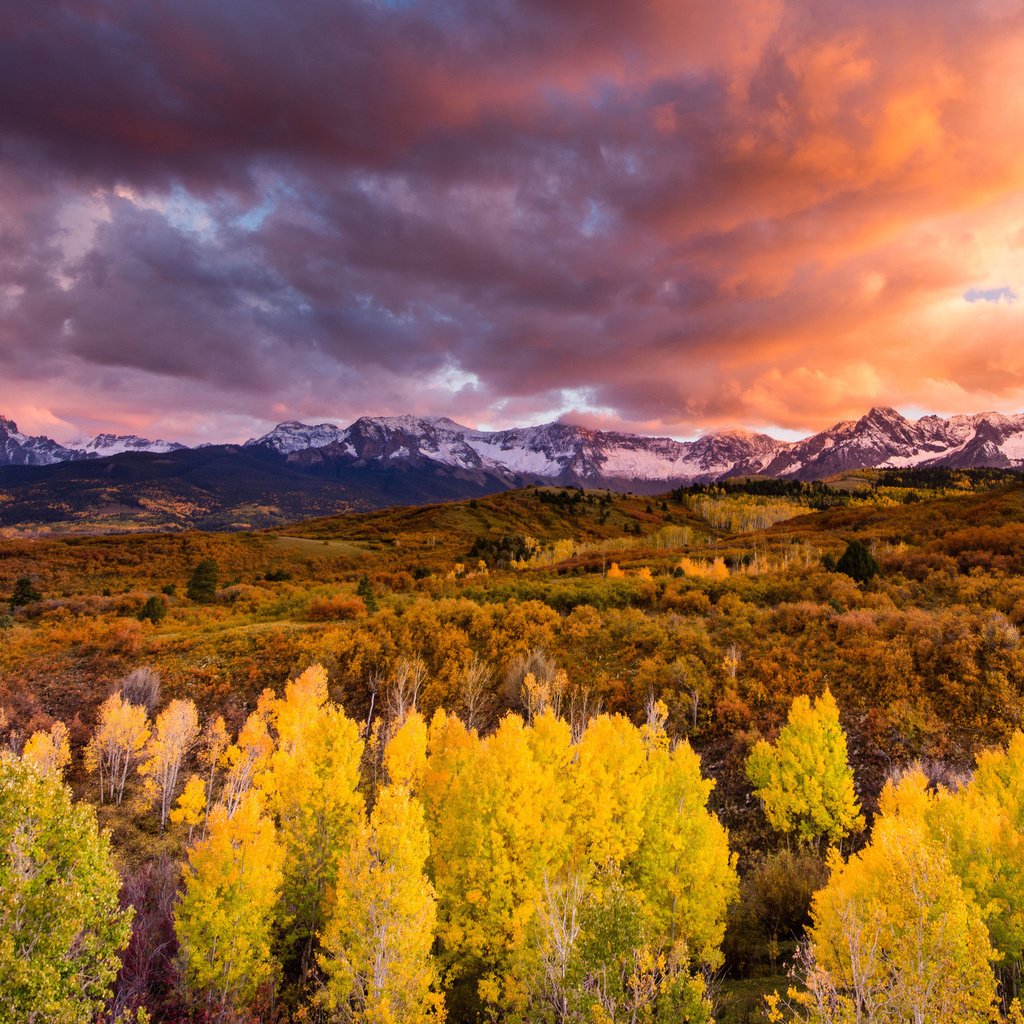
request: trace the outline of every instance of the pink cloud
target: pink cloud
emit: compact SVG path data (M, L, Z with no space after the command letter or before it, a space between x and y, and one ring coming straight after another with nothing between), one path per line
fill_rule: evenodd
M650 0L629 6L602 0L418 3L400 7L307 0L287 8L266 1L103 6L82 0L61 5L16 4L0 31L0 412L20 409L36 424L108 425L189 439L241 437L284 415L344 420L369 411L441 413L497 425L557 414L675 435L731 424L811 430L874 405L1022 408L1021 305L964 302L965 293L1003 287L1021 293L1019 257L1024 231L1024 15L1017 4L937 2L926 17L912 0L843 5L817 0Z

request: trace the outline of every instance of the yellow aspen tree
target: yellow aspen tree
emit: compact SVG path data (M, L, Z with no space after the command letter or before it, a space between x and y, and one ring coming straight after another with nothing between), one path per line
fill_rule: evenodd
M699 757L685 741L670 750L666 744L650 745L648 766L653 780L643 807L643 835L635 859L627 866L642 893L648 914L652 940L661 948L673 948L683 944L695 960L716 970L722 963L721 946L728 906L739 896L735 854L730 853L727 832L706 805L715 782L702 776Z
M926 822L930 800L924 775L913 773L897 786L888 783L880 801L880 812L869 845L844 863L837 852L830 853L831 875L827 886L814 897L806 995L801 997L813 1020L866 1020L876 1024L944 1024L951 1021L978 1024L992 1020L996 982L989 963L994 956L978 905L967 895L943 848L929 833Z
M287 684L284 697L273 704L270 717L277 733L276 746L260 783L277 822L280 842L286 854L282 892L282 921L291 953L298 956L303 979L311 966L314 940L324 923L326 893L336 881L338 851L346 848L365 814L364 799L359 790L363 744L357 724L327 698L327 674L323 668L315 665Z
M521 964L529 949L530 929L546 877L556 877L563 870L569 847L566 822L567 806L556 785L556 770L541 763L537 751L555 749L559 743L552 736L535 746L530 730L518 716L509 715L501 723L496 733L465 748L459 741L461 723L444 738L456 741L446 750L442 743L441 757L455 750L456 773L434 768L435 740L444 727L436 717L431 729L432 748L425 776L424 794L435 784L438 791L425 797L431 805L432 874L438 897L438 932L441 945L441 963L446 983L457 987L471 1005L483 1004L490 1012L508 1015L522 1012L528 999L528 976ZM564 754L559 763L568 761L569 727L544 714L550 731L559 733Z
M200 739L197 759L203 768L205 776L205 792L204 827L205 832L205 818L209 813L214 803L214 794L218 772L227 764L227 752L231 744L223 717L219 715L207 720Z
M165 827L169 811L177 793L178 781L182 766L194 746L199 735L199 722L195 704L190 700L174 700L157 716L154 730L145 751L146 759L139 767L139 772L146 780L147 788L153 792L159 804L161 830Z
M274 742L270 733L269 720L276 699L272 691L266 689L258 700L256 709L248 716L234 743L229 744L223 754L226 771L219 802L223 803L229 814L233 814L242 799L265 770L274 748Z
M928 810L932 834L942 843L966 890L978 904L997 955L997 965L1008 993L1019 988L1020 969L1024 959L1024 734L1018 732L1012 736L1007 748L984 751L977 757L977 766L970 784L953 793L941 791Z
M445 811L455 779L476 759L479 740L477 733L467 728L457 715L447 713L442 709L438 709L433 716L428 728L427 741L427 760L423 773L421 788L418 794L423 803L431 836L436 838L441 828L440 820ZM431 860L435 859L435 847L432 843Z
M571 861L563 874L546 880L535 929L539 970L533 988L533 1010L548 1006L557 1020L644 1021L669 1013L670 1019L707 1020L711 1012L701 978L694 973L695 960L712 967L718 964L726 910L739 885L725 831L705 806L713 783L702 778L698 756L685 744L672 749L665 731L667 710L662 702L650 701L646 725L639 729L623 717L602 715L592 720L570 756L566 793L574 842Z
M189 827L187 844L191 845L196 828L205 820L207 813L207 796L205 780L201 776L192 774L186 782L174 808L169 811L169 818L172 824L183 824Z
M576 859L586 873L610 865L620 865L635 855L643 838L645 809L653 784L647 757L647 744L639 729L621 715L600 715L589 722L576 748L576 768L573 798L573 819L575 823Z
M26 743L22 755L23 761L34 765L44 772L52 773L60 779L71 758L71 751L68 731L63 722L58 721L54 723L49 731L36 731Z
M864 829L864 821L855 792L853 774L848 761L846 738L839 720L838 707L827 688L821 696L813 701L803 695L794 699L786 722L774 744L759 740L747 759L746 771L773 829L786 834L794 833L801 842L812 843L824 838L830 843L837 843L847 835Z
M332 890L318 961L327 979L320 1001L334 1020L348 1024L442 1024L445 1017L443 998L437 990L434 959L431 955L436 919L434 891L424 872L429 840L422 807L403 784L382 787L368 823L361 824L340 859L336 886Z
M97 727L85 751L85 767L98 774L101 800L108 799L121 803L129 771L138 763L150 734L148 715L145 707L128 703L119 693L114 693L101 705Z
M190 847L184 880L184 890L174 915L182 975L195 1001L220 1020L237 1020L273 987L277 967L270 953L275 910L280 896L283 856L272 821L262 813L261 795L253 790L239 799L233 816L220 804L210 813L207 837Z
M406 711L405 717L386 746L384 754L384 765L389 785L405 786L414 795L419 794L427 764L427 724L417 710Z

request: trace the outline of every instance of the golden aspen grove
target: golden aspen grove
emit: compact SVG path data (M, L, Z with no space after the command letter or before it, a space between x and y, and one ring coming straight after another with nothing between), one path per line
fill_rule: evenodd
M738 1024L751 1021L863 1024L1021 1021L1024 921L1024 490L1012 474L907 475L898 482L862 472L842 486L705 488L651 499L602 491L537 487L464 502L321 519L264 532L12 537L0 540L0 583L38 595L11 605L0 626L0 1022L234 1024L518 1024ZM186 594L200 564L216 588Z

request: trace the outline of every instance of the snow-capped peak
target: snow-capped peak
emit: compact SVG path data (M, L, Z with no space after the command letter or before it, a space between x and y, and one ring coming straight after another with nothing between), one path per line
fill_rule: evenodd
M931 414L912 421L890 407L876 407L857 420L842 421L801 441L788 442L740 429L718 430L691 441L596 430L563 422L493 431L470 428L445 417L402 416L362 417L346 427L326 422L314 425L289 420L245 444L266 446L301 466L332 462L357 468L377 463L393 467L417 468L495 477L509 486L529 482L642 488L651 491L688 482L709 482L732 476L759 475L813 480L854 469L944 465L957 467L992 466L1024 468L1024 415L991 412L942 418ZM176 443L107 433L63 445L46 437L30 437L19 432L14 422L0 417L0 465L46 465L56 462L97 458L129 452L170 452L183 447Z
M101 433L92 438L68 442L65 446L72 451L85 453L85 457L100 457L131 452L165 453L183 449L185 446L177 442L170 442L160 439L154 441L133 435L115 435L111 433Z
M289 421L278 424L273 430L257 438L252 438L245 442L245 446L250 447L260 445L273 448L284 454L312 448L320 448L337 442L344 432L334 424L326 423L307 425L297 421Z
M14 421L0 416L0 465L49 465L71 459L74 455L68 448L45 436L31 436L21 433Z

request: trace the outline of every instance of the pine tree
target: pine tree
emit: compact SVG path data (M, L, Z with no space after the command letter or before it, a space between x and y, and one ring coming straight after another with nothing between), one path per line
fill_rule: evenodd
M40 600L42 595L29 576L21 576L15 582L10 601L10 606L12 610L18 607L33 603Z
M877 561L863 542L855 539L849 542L846 549L836 564L836 571L846 574L859 583L865 584L880 572L880 567Z
M191 600L201 603L208 603L213 600L217 590L219 571L216 561L211 558L205 558L198 563L187 585L186 596Z
M167 604L165 599L159 595L151 595L144 604L139 613L139 620L148 621L155 625L165 618L167 611Z
M372 585L368 576L362 575L357 586L356 595L363 600L368 612L372 613L376 611L378 607L377 599Z

